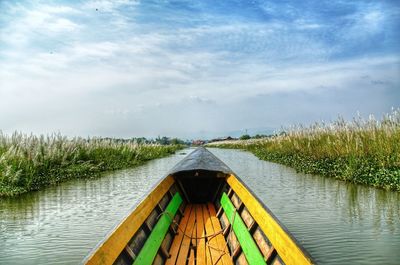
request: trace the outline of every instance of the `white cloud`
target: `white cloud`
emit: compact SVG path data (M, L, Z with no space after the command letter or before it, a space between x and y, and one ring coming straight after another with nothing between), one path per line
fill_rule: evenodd
M16 5L10 13L14 13L15 15L9 18L9 20L5 27L0 28L0 41L15 48L29 47L33 41L37 40L48 41L54 34L69 33L80 29L80 25L66 16L80 14L79 10L66 6L54 6L37 4L30 8L20 5ZM61 40L56 40L57 42L61 42Z
M83 5L84 9L88 8L89 9L96 10L102 12L113 12L118 8L119 8L123 6L135 6L140 3L138 2L140 1L130 0L90 0L92 1L88 1Z
M330 59L336 48L302 32L318 30L326 26L318 21L303 18L291 23L275 21L266 23L246 22L191 27L142 30L140 25L125 16L119 9L132 3L127 1L91 1L80 7L39 5L31 9L23 8L21 13L0 32L12 48L0 51L0 56L6 59L0 62L0 113L9 113L8 117L0 116L0 129L11 131L17 129L40 131L61 131L70 134L108 133L122 136L154 134L173 131L182 124L188 125L186 131L215 127L222 123L227 127L235 128L237 122L246 122L245 113L236 113L242 119L224 118L232 114L230 107L241 109L248 99L283 93L323 93L327 91L339 91L343 93L355 87L375 88L400 83L398 74L400 59L396 54L334 61ZM358 14L358 19L379 30L383 19L377 10ZM113 23L110 32L96 29L103 23ZM58 45L39 46L43 44L52 44L57 38L63 42ZM81 26L75 16L90 21ZM95 13L110 13L104 18ZM33 39L41 40L40 44L32 44ZM36 31L45 33L38 37ZM388 80L393 83L381 83Z
M38 5L36 8L40 10L41 10L41 12L54 15L73 15L82 14L82 13L79 9L70 7L71 6L59 5Z
M302 30L311 30L320 29L325 26L318 22L302 18L303 19L298 19L293 22L295 28Z
M358 40L367 38L372 35L382 32L386 28L384 27L387 15L393 11L383 10L379 2L374 4L364 7L359 10L353 14L346 17L350 26L342 28L339 32L346 39L358 39Z
M67 19L63 18L58 18L51 21L50 21L48 25L45 28L41 27L44 30L48 30L54 32L73 31L79 28L79 25Z

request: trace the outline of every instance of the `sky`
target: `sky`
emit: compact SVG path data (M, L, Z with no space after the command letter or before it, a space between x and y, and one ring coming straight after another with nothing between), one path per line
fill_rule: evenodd
M190 1L148 0L144 1L110 0L76 1L14 1L0 0L0 130L7 134L17 131L36 134L61 133L68 136L147 137L165 136L187 138L207 138L234 134L270 132L294 124L310 124L316 121L333 121L339 116L350 119L357 114L381 116L400 106L400 1L307 1L238 1Z

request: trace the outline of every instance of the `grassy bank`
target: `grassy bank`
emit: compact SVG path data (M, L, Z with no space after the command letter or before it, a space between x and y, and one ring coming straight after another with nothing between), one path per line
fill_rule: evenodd
M236 148L248 150L253 153L261 159L280 163L292 167L301 172L316 174L367 185L400 191L400 112L397 110L385 116L379 121L371 117L367 119L357 118L349 122L340 119L330 124L318 123L309 127L299 126L293 127L287 130L283 134L263 139L254 139L211 143L207 146L226 148Z
M139 144L133 141L122 141L110 139L86 139L80 138L68 139L60 135L40 136L26 135L15 133L10 136L5 135L0 132L0 196L9 196L18 194L33 190L37 190L42 187L73 178L80 178L92 176L100 172L131 167L142 164L143 162L172 154L183 146L177 145Z

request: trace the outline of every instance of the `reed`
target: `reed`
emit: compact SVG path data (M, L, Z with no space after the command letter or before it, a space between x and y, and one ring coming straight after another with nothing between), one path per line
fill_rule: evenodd
M359 116L350 121L345 121L342 117L332 123L316 123L308 127L299 125L289 128L283 133L268 138L210 143L208 146L224 148L236 148L248 150L253 153L261 159L284 164L294 168L298 171L332 177L342 180L400 191L400 109L394 110L378 121L371 115L367 120Z
M184 146L178 145L140 144L135 141L123 141L111 139L90 138L92 139L77 138L69 139L59 134L54 134L47 136L43 136L27 135L16 132L10 136L5 135L0 130L0 196L10 196L20 194L28 191L41 189L39 188L73 178L81 178L93 176L104 171L119 169L136 166L141 164L146 161L168 155L183 147Z

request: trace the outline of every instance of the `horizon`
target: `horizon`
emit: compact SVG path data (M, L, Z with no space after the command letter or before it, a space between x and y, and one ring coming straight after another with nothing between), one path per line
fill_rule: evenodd
M363 118L372 114L378 119L400 105L400 3L393 1L370 2L366 1L347 2L337 1L305 2L291 1L276 2L268 1L237 2L233 1L205 2L179 1L103 1L62 1L58 2L0 1L0 36L0 131L9 134L15 131L38 134L60 133L67 136L129 138L166 136L187 139L224 137L234 133L245 134L248 130L265 133L295 124L309 125L315 122L332 121L341 116L348 120L360 113Z

